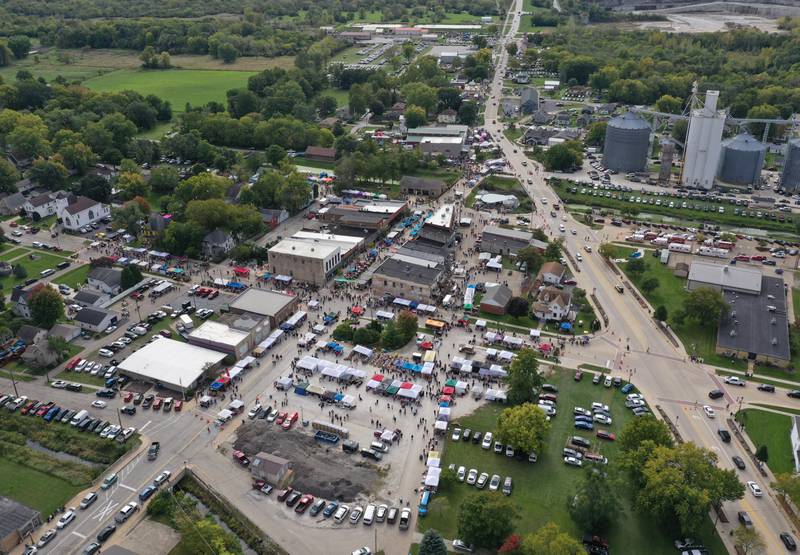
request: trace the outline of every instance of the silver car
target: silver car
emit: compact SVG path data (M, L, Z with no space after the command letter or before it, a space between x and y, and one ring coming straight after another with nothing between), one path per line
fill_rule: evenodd
M492 491L497 491L500 485L500 481L501 479L499 475L496 474L492 476L492 477L489 484L489 490Z

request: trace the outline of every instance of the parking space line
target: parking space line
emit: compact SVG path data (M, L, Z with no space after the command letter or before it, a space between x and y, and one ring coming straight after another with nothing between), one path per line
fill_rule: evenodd
M148 420L140 429L140 433L142 432L151 424L152 420Z
M134 488L124 484L119 484L120 487L127 489L133 492L137 492L138 491Z
M87 536L80 533L76 531L72 531L71 533L79 537L80 538L85 540L87 537Z

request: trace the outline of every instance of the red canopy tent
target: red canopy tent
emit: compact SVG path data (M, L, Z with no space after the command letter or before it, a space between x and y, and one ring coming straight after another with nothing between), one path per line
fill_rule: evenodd
M383 375L379 374L375 374L374 376L373 374L372 380L377 381L383 381L384 377Z
M425 341L419 344L420 348L427 350L432 350L434 347L432 342L428 341Z
M364 313L364 308L360 306L355 306L351 308L351 313L355 315L360 315Z
M235 275L240 276L248 276L250 272L251 271L247 268L243 267L234 267L233 271Z
M409 382L403 382L400 386L401 389L411 389L413 386L413 384Z
M445 386L447 387L442 388L442 394L445 395L452 395L455 393L455 389L454 388L450 386Z
M538 346L539 350L543 352L548 352L552 349L552 345L548 343L545 343Z
M452 402L452 397L449 395L441 395L439 399L439 403L444 402L448 403L448 404Z

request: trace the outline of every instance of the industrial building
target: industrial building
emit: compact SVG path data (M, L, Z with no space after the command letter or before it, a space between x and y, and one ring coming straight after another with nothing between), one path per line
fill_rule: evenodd
M342 251L338 245L322 241L288 238L280 241L269 249L269 258L268 267L272 273L292 276L296 280L319 286L324 286L339 266L342 260Z
M719 91L707 90L704 106L692 110L688 126L682 180L682 186L709 190L713 187L721 152L721 142L726 116L726 111L716 109L719 97Z
M760 181L760 177L766 153L766 146L748 133L743 133L722 142L722 155L718 175L718 179L724 183L745 186L756 186Z
M408 130L406 140L406 144L417 145L424 154L435 155L441 154L453 158L458 158L465 154L468 149L466 141L468 130L468 126L462 125L447 125L435 127L420 127Z
M519 199L514 195L499 194L497 193L487 192L476 195L474 205L476 209L486 208L493 209L498 209L512 211L519 207L520 203Z
M232 314L251 315L255 318L268 319L270 328L275 328L295 312L299 301L299 297L284 294L279 292L255 288L250 288L240 295L230 303L229 309Z
M603 157L603 164L606 168L620 172L630 172L645 171L647 164L651 129L649 124L639 116L631 112L627 112L609 121L606 130Z
M742 293L756 294L761 290L762 282L762 273L757 270L702 261L692 261L690 268L687 283L687 289L692 290L702 287L707 287L719 290L727 290Z
M800 138L789 139L783 170L781 176L781 188L786 191L795 192L800 188Z
M546 248L548 243L534 239L533 233L495 226L485 226L481 238L480 251L503 255L516 254L519 250L532 246L543 253Z
M162 386L177 392L183 392L194 388L203 377L209 377L218 369L220 364L227 355L224 353L169 339L163 338L146 345L128 356L118 366L119 372L133 379Z
M454 204L442 204L430 217L426 219L415 243L419 243L430 246L441 248L449 248L454 244L455 238L455 229L458 219L456 215L456 208Z
M716 352L728 356L786 367L791 361L786 294L783 279L764 275L759 292L755 294L746 294L723 289L723 297L730 307L730 313L721 319L718 331Z

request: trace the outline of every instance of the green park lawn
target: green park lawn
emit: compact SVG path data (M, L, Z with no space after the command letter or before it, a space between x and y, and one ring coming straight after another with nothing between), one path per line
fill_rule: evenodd
M769 456L767 464L773 473L794 472L794 464L790 439L791 425L791 416L755 409L746 409L736 414L737 418L745 427L745 431L757 448L762 445L767 446Z
M7 496L35 509L39 510L44 518L53 513L57 507L65 505L67 501L76 495L82 488L71 484L65 480L0 457L0 495Z
M615 442L599 441L592 433L575 430L570 417L572 406L588 407L595 400L609 405L614 419L613 425L604 427L617 434L634 417L624 406L624 396L616 389L593 385L589 378L577 383L573 381L572 374L558 370L546 380L559 386L559 414L553 421L546 448L535 463L517 461L484 449L471 442L453 442L448 434L445 439L443 467L453 464L493 474L512 477L514 489L510 498L520 509L520 517L516 522L515 533L525 534L533 532L548 522L552 521L577 538L582 534L568 515L566 498L573 493L582 473L589 470L565 466L561 456L561 450L570 435L581 435L592 442L593 448L609 458L609 471L616 471L618 448ZM634 509L629 491L622 487L619 498L625 513L619 515L617 524L607 537L615 553L648 553L652 555L670 555L674 553L673 538L663 531L660 525ZM457 537L457 521L459 506L471 493L486 494L488 490L478 490L463 483L454 482L435 496L428 515L419 519L420 531L433 527L450 539ZM468 416L455 420L450 429L457 423L462 429L469 428L483 432L494 431L497 417L502 409L503 405L487 404ZM709 521L705 533L701 536L713 554L725 552Z
M230 89L246 86L248 78L257 73L253 71L180 70L179 69L161 70L122 69L85 81L84 85L91 89L103 92L114 92L126 90L134 90L144 95L153 94L170 102L175 112L183 112L187 102L197 107L213 101L226 102L226 92Z
M501 194L508 194L516 196L520 201L519 207L513 213L526 213L531 212L531 201L525 190L517 179L490 175L484 179L470 191L465 200L465 206L470 207L474 205L478 191L489 191Z
M4 291L9 291L15 286L24 282L28 279L39 278L42 271L49 268L56 269L57 264L68 259L58 256L45 253L41 251L30 251L30 253L35 253L36 259L31 261L27 256L13 261L14 265L21 264L27 271L27 278L17 279L13 274L0 279L0 285Z
M31 251L29 249L21 248L14 248L9 250L5 250L0 256L0 260L11 263L15 259L26 254Z
M87 282L88 273L91 271L90 265L86 264L75 268L63 274L54 280L58 283L67 285L73 289L77 289Z

